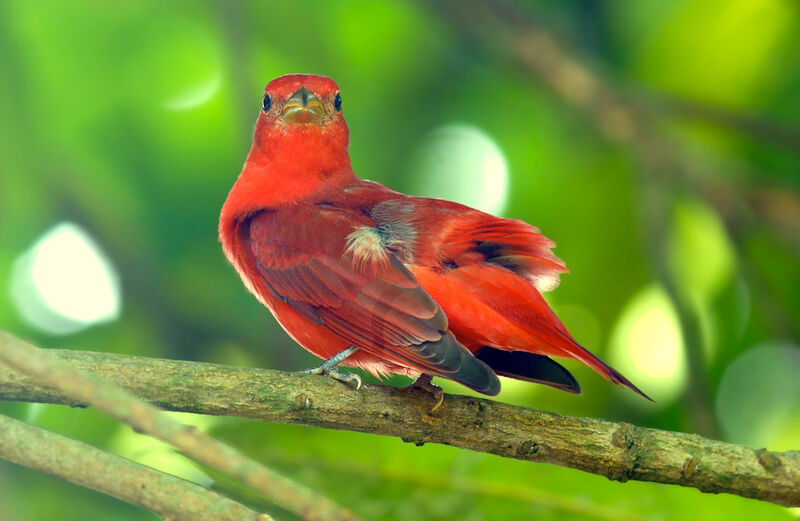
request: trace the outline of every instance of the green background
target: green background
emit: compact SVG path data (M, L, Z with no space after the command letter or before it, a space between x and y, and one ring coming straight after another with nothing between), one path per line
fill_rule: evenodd
M577 363L567 362L585 391L577 397L530 384L507 384L498 400L554 411L690 432L774 450L800 449L800 101L800 8L790 0L516 3L536 29L550 32L617 92L657 114L645 124L667 158L682 157L682 172L646 155L638 138L608 139L587 109L567 103L513 57L506 28L486 22L481 37L463 37L464 19L480 15L466 2L440 9L422 2L51 2L4 0L0 9L0 286L13 287L15 261L52 227L67 220L86 231L106 255L119 276L122 307L118 319L62 335L50 334L24 320L9 290L0 294L0 326L41 345L294 370L315 365L316 359L294 344L243 286L222 256L216 236L218 212L247 154L265 83L293 71L330 75L341 87L355 173L408 193L479 201L485 195L459 154L484 152L508 168L501 215L528 220L559 244L556 251L572 270L548 299L575 337L656 398L654 405L608 383ZM419 447L392 438L232 419L177 415L371 519L793 519L797 512L752 500L648 483L617 483L576 471L430 445ZM42 474L0 461L0 520L154 519L153 514ZM211 477L169 449L91 410L6 402L0 411L161 469L210 485ZM712 122L708 111L733 117Z

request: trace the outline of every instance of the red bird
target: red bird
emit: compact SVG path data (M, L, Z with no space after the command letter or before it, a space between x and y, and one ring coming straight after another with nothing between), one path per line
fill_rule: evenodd
M576 342L539 293L555 289L566 265L550 251L555 244L523 221L496 217L447 200L408 196L354 176L348 154L349 132L343 114L339 87L331 80L322 76L294 74L280 77L267 84L252 146L241 173L222 208L218 230L223 250L249 290L268 308L291 337L311 353L327 361L313 372L361 385L357 375L342 375L334 369L339 362L380 375L391 373L419 377L418 385L433 391L431 376L447 378L481 393L494 396L501 390L498 375L541 383L573 393L581 392L574 376L548 356L577 359L610 381L646 395L619 373Z

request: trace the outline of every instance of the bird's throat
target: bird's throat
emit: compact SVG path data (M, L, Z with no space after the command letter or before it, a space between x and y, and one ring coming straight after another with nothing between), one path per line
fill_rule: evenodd
M304 134L295 133L273 136L269 139L255 140L242 171L228 196L222 210L222 218L248 215L262 209L290 205L312 196L324 187L348 182L355 179L351 167L346 141L333 140L328 136L310 133Z

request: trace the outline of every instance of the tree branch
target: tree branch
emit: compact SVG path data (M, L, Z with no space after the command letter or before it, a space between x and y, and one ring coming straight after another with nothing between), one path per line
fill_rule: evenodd
M618 481L635 480L682 485L713 493L729 493L789 506L800 506L800 452L775 453L707 439L696 435L670 432L595 419L565 416L469 397L448 395L438 415L430 416L431 397L423 392L369 385L356 392L331 379L296 373L78 351L53 351L54 355L76 367L170 410L251 418L280 423L292 423L394 436L418 444L434 442L518 459L549 463L599 474ZM60 392L41 386L25 375L0 365L0 399L82 405Z
M0 457L17 464L51 474L149 510L167 519L178 521L194 521L200 518L217 521L272 521L271 516L260 514L239 503L196 484L158 471L85 444L4 416L0 415Z
M336 521L357 519L353 513L336 505L332 501L244 456L234 449L189 426L184 425L165 415L156 407L120 389L114 377L100 381L94 376L85 374L56 357L51 356L51 352L39 349L5 332L0 331L0 360L33 379L32 383L45 386L60 394L67 400L94 407L129 425L137 431L157 438L171 445L184 455L224 474L264 495L282 507L309 521ZM152 373L155 368L144 369Z

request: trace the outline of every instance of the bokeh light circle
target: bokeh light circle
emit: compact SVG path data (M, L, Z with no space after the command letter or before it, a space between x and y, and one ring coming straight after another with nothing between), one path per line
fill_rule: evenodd
M622 311L611 335L611 359L612 365L654 399L656 403L663 406L674 400L682 393L688 382L686 355L678 316L673 304L661 286L652 285L645 288L633 297Z
M797 449L796 444L800 443L800 369L800 347L790 343L768 342L753 347L737 357L727 368L720 382L716 398L716 413L723 432L728 440L753 446L766 446L774 450Z
M418 152L414 167L414 177L417 182L414 188L418 195L448 199L489 213L500 214L505 207L509 181L507 162L500 148L491 137L482 130L474 126L462 124L454 124L441 127L428 134Z
M102 250L85 230L73 223L63 222L44 233L31 248L22 254L15 262L11 273L10 296L23 319L36 328L54 334L74 333L90 325L114 320L119 314L121 306L121 295L119 281L115 268Z

